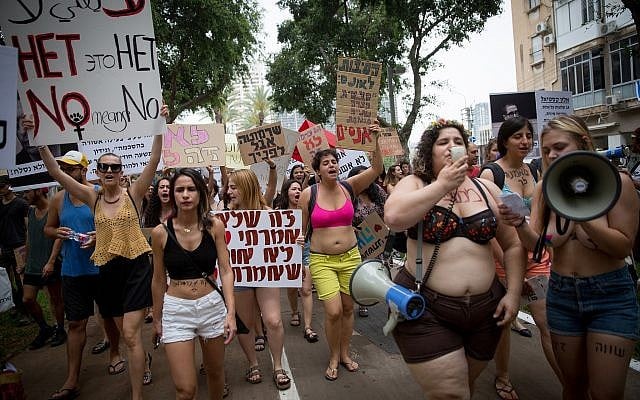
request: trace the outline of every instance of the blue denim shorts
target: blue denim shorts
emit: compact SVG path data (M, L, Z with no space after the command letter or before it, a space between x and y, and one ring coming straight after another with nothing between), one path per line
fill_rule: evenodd
M584 336L587 332L602 333L636 340L640 339L640 309L636 295L636 283L632 279L627 265L617 270L589 277L575 277L563 276L551 271L546 302L548 324L552 333L565 336Z
M305 241L304 248L303 246L302 261L303 267L309 267L310 259L310 241Z

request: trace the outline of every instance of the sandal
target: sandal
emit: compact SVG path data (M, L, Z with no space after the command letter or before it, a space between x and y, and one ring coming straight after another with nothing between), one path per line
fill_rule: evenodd
M310 343L314 343L318 341L318 336L316 332L310 327L306 327L304 333L304 338Z
M257 384L262 382L262 376L260 368L256 365L251 367L246 371L245 376L245 380L250 383L253 384Z
M206 375L206 370L203 363L201 363L199 370L199 374L202 375Z
M340 365L341 365L350 372L357 372L359 369L359 364L356 362L352 360L349 362L340 361Z
M226 398L230 393L230 385L225 381L223 389L223 398Z
M266 336L256 336L255 339L255 351L261 351L265 350Z
M337 380L338 376L338 370L336 366L336 368L332 368L329 364L325 373L325 379L330 380L328 381L333 381Z
M76 387L72 388L63 388L58 390L52 394L49 398L49 400L68 400L77 398L79 395L79 389Z
M290 323L290 325L295 327L300 326L300 313L298 312L294 312L296 313L292 313Z
M121 373L125 371L126 369L125 363L125 359L121 359L121 360L117 362L114 364L109 364L108 369L109 376L110 375L116 375Z
M494 381L494 386L497 394L500 399L507 400L519 400L519 398L513 387L511 383L508 379L501 377L496 377Z
M363 306L360 306L359 308L358 315L361 317L365 318L369 316L368 308Z
M94 345L91 351L92 354L100 354L106 350L110 347L110 345L109 341L107 341L103 339L103 340Z
M148 385L152 383L152 378L153 380L151 369L152 357L150 353L147 353L147 357L146 357L148 361L147 367L148 367L145 371L143 377L143 385Z
M279 391L280 390L285 390L289 389L291 385L291 381L286 372L284 369L278 369L273 372L273 379L275 384Z

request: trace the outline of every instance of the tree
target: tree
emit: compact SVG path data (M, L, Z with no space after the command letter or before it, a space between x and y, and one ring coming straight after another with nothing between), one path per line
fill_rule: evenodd
M632 15L636 29L636 34L640 34L640 1L636 0L621 0L621 1L624 6L625 7L629 9Z
M249 128L255 126L261 125L271 112L273 105L270 99L269 90L261 85L255 88L253 93L250 94L245 105L245 110L248 111L245 117L244 127Z
M203 110L206 116L217 123L220 123L225 125L237 121L240 116L240 108L237 100L230 92L229 86L227 87L222 94L216 107L209 105L204 106Z
M481 31L487 19L501 11L501 0L387 0L333 1L329 2L284 0L278 4L288 7L293 17L293 21L287 21L280 26L278 40L284 44L282 52L272 61L267 78L272 86L277 107L289 110L297 108L312 119L316 118L317 122L324 122L333 111L336 77L334 67L340 54L386 63L401 64L401 60L408 60L412 78L413 93L409 100L411 107L407 120L399 130L400 139L406 143L421 109L430 99L422 93L423 78L437 65L435 58L440 52L463 42L472 33ZM323 56L313 57L313 49ZM283 76L292 77L288 84ZM328 3L324 7L316 3ZM385 90L382 83L381 91Z
M249 62L257 44L256 36L260 29L260 21L255 0L190 0L186 1L154 0L152 4L154 25L164 100L169 108L169 121L173 120L185 110L195 111L202 107L220 107L223 103L223 91L235 78L248 72Z

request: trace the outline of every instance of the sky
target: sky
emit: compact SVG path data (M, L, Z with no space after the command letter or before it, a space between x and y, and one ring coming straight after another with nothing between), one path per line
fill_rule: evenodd
M490 18L481 33L472 35L461 47L453 48L439 55L438 59L445 67L431 72L427 80L437 79L448 82L446 88L434 92L438 97L436 104L426 109L429 113L451 119L461 119L460 109L481 102L488 102L489 94L516 91L515 62L514 56L510 1L504 1L503 11L500 15ZM263 8L263 54L276 53L280 47L277 41L277 25L291 16L287 11L279 9L275 0L258 0L259 5ZM408 110L401 100L397 100L398 119L401 123ZM420 133L431 118L426 117L416 123L414 133ZM407 76L410 82L412 77Z

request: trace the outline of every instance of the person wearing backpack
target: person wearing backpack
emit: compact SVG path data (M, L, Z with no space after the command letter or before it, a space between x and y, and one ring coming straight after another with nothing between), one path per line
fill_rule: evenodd
M310 271L320 300L324 301L325 319L325 332L330 351L329 363L324 377L331 382L338 378L338 364L343 365L349 372L356 372L360 366L350 357L349 346L354 324L353 305L349 287L351 275L361 260L356 237L352 224L354 213L354 199L372 183L384 171L382 156L378 142L379 125L375 124L369 127L376 143L376 148L371 161L371 167L359 174L341 182L338 178L339 169L337 152L333 149L319 151L314 155L312 166L320 182L305 189L301 194L299 203L302 210L303 233L307 229L307 236L310 243ZM305 238L301 235L297 240L302 246Z
M533 129L531 124L526 118L516 117L506 121L500 126L497 138L497 147L502 156L497 161L483 165L480 177L492 181L501 189L503 194L516 193L522 198L525 205L531 211L531 201L538 178L537 169L525 163L524 159L531 150L533 142ZM540 331L542 347L547 360L560 380L559 370L553 354L549 329L546 321L545 302L544 296L532 297L527 283L530 279L534 282L542 281L547 285L550 272L551 260L550 254L545 251L540 262L533 261L531 252L529 252L522 297L527 304ZM496 373L494 384L498 397L511 400L518 398L509 377L508 367L510 352L510 334L509 329L505 328L495 353ZM501 281L505 283L505 273L502 260L502 253L497 246L493 246L496 263L496 271ZM513 329L522 335L529 336L524 331Z

